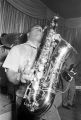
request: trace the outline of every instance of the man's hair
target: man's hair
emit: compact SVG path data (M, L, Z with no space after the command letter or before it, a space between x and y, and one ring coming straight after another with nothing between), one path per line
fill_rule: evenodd
M3 33L2 32L1 37L5 37L3 36L7 35L7 33Z
M28 31L28 33L32 31L33 28L38 27L39 27L43 28L39 25L35 25L31 27Z

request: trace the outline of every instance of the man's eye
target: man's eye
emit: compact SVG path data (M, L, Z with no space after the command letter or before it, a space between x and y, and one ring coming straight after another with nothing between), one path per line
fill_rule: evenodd
M39 29L37 30L40 32L43 30Z

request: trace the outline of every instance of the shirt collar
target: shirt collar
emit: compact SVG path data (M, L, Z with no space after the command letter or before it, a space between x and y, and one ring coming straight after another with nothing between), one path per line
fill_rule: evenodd
M38 49L39 46L34 45L31 41L27 41L27 44L36 49Z

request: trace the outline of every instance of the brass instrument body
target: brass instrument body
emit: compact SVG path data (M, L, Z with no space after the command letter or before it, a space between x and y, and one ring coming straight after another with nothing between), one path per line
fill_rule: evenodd
M65 60L69 56L70 52L75 52L73 47L68 43L64 40L63 41L62 37L58 34L51 28L48 33L46 37L46 41L41 53L38 60L35 63L32 70L34 72L31 74L32 80L30 80L30 84L28 85L23 98L24 100L24 104L29 111L33 114L42 114L46 112L51 106L54 101L55 96L56 92L56 88L57 84L59 81L59 75L62 69L63 64Z
M50 61L50 57L52 60L51 54L53 54L55 49L55 48L59 42L60 41L60 37L59 40L55 39L55 36L56 34L52 28L49 32L47 37L46 38L46 42L44 46L41 54L38 61L37 60L34 67L35 69L33 73L34 74L34 78L30 83L28 87L27 85L27 89L24 96L25 102L25 104L29 110L30 111L34 113L34 112L39 113L39 108L41 108L40 112L41 111L42 112L46 110L47 109L48 109L47 103L46 105L46 107L44 102L45 100L45 96L46 96L48 92L48 89L50 82L49 76L47 79L46 77L48 76L50 68L49 67L50 64L50 67L53 67L53 63ZM51 97L53 96L56 96L52 93L49 103L53 103L52 102L54 98L54 97ZM48 81L47 83L45 82ZM50 105L49 106L50 108Z

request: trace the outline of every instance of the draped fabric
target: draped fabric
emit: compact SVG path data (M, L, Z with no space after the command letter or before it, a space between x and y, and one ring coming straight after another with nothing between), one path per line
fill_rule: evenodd
M80 87L81 83L80 80L81 82L81 18L72 18L70 19L65 19L67 20L63 19L62 19L60 23L62 24L59 24L59 29L58 30L62 37L72 45L78 52L77 56L73 59L76 59L74 60L76 65L76 69L77 73L75 77L76 81L76 85L79 85Z
M41 19L44 18L46 18L46 6L39 0L6 0L16 8L21 11L30 16Z
M9 3L22 12L26 14L35 18L44 19L48 19L52 18L55 14L54 12L49 9L46 5L39 0L7 0Z
M80 53L81 53L81 18L71 18L73 19L68 19L66 20L62 19L62 23L61 21L62 24L59 26L59 31L64 39L68 41L70 43L71 43L72 46Z
M42 26L45 26L47 23L47 19L43 19L43 16L42 19L37 18L30 16L26 14L25 14L14 7L8 2L6 1L8 0L1 0L0 3L0 34L3 33L17 33L26 32L34 25L38 24Z
M65 26L72 28L81 28L81 17L79 18L77 18L65 19Z
M64 31L63 34L64 38L71 43L73 47L77 49L77 50L81 55L81 18L73 18L65 20L65 24L63 30Z

